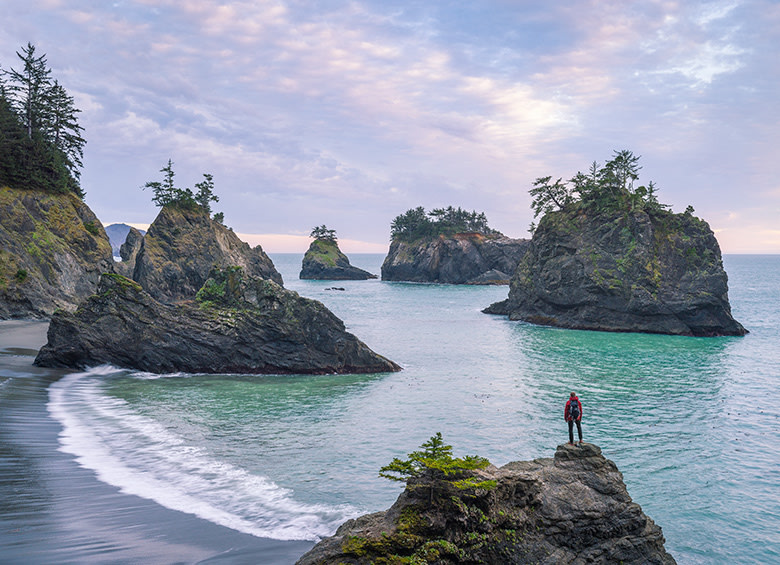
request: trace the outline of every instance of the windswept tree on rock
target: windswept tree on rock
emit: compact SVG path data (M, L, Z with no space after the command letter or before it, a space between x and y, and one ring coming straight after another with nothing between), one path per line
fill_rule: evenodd
M142 189L151 189L153 193L153 201L158 207L171 206L193 209L199 208L211 215L211 207L210 203L219 201L219 197L214 194L214 187L213 174L203 173L204 180L195 184L196 193L189 188L177 188L174 181L175 175L172 161L169 157L168 164L159 171L163 173L163 180L146 182ZM222 223L223 215L219 213L214 215L216 220Z
M487 218L484 212L468 211L458 207L437 208L428 212L422 206L408 210L395 218L391 224L391 239L413 241L422 237L435 237L441 235L449 236L459 233L469 232L490 235L500 233L489 227Z
M335 242L337 241L336 230L328 229L324 223L323 225L314 227L309 235L316 240L320 240L324 241Z

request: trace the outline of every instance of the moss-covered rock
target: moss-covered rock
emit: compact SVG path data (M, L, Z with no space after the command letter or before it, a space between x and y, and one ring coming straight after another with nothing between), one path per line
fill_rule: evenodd
M201 208L185 208L173 206L164 206L145 235L137 255L132 278L156 299L168 303L193 298L206 280L213 266L224 268L234 265L242 267L247 275L272 280L281 285L282 279L272 262L259 245L253 248L241 240L229 229L214 220Z
M322 280L364 280L377 278L377 276L357 267L352 266L347 256L340 250L336 241L325 239L315 239L311 244L302 261L302 269L299 276L300 279Z
M554 458L510 463L500 468L491 467L473 472L482 481L494 481L494 488L460 490L443 476L438 480L427 475L414 478L389 510L346 521L332 537L324 539L298 561L298 565L377 564L395 564L399 565L483 563L508 565L534 563L609 563L670 565L676 562L665 550L663 532L630 498L616 465L604 457L596 445L584 444L580 446L559 445Z
M0 305L0 319L15 318L37 318L48 317L58 308L72 310L85 298L95 291L100 274L114 269L110 244L101 223L85 203L72 193L62 194L0 187Z
M40 351L35 363L40 366L80 368L108 363L119 366L158 373L184 372L197 373L288 374L375 373L401 370L395 363L375 353L345 329L343 322L318 301L304 298L272 281L246 275L241 267L213 269L195 300L169 305L157 301L136 282L115 273L102 276L96 294L90 297L74 312L57 311L52 318L48 333L48 342Z
M708 224L689 213L677 214L661 210L650 213L643 211L590 214L577 207L545 214L534 234L528 254L521 260L511 281L508 299L486 309L490 313L508 314L511 319L569 328L614 331L645 332L697 336L744 335L747 331L732 317L728 297L727 276L723 268L719 246Z

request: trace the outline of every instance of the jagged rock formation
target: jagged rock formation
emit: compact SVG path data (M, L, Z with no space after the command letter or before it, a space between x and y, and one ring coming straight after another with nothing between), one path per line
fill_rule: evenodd
M510 319L568 328L613 331L642 332L696 336L742 335L748 332L732 317L728 297L727 276L723 268L719 246L708 224L688 213L676 214L663 210L650 213L643 211L606 213L594 216L575 210L553 212L545 215L534 234L529 251L520 263L511 281L508 299L490 306L484 312L509 315Z
M345 254L341 252L336 241L321 239L315 239L311 244L302 261L302 269L299 276L300 279L322 280L364 280L377 278L377 276L357 267L351 265L349 260Z
M318 301L304 298L272 281L243 275L242 269L234 267L223 271L215 269L198 294L198 300L169 305L158 302L133 281L116 274L103 274L96 294L88 298L74 314L58 310L53 317L48 332L48 342L40 351L34 363L41 366L80 368L108 363L119 366L158 373L182 372L199 373L285 374L374 373L401 370L395 363L375 353L345 329L343 322Z
M242 267L247 275L272 280L283 285L281 276L276 270L272 262L259 245L253 248L241 240L229 229L210 218L207 212L200 208L192 209L165 205L161 210L144 237L141 248L138 253L132 278L157 300L168 303L193 297L205 282L212 267L226 268L233 265Z
M383 263L381 270L382 281L402 281L456 284L507 284L518 263L527 251L529 241L522 239L513 239L500 235L484 235L476 233L460 233L453 236L424 237L412 242L393 240L388 254Z
M332 537L324 539L298 561L298 565L323 565L385 563L436 563L441 565L461 563L484 563L508 565L534 563L556 565L563 563L626 564L675 564L675 559L665 551L662 530L631 500L616 464L604 457L596 445L584 444L580 446L559 445L554 458L510 463L500 468L491 467L474 473L482 480L496 480L496 488L466 492L455 488L451 482L424 477L410 480L405 490L389 510L346 521Z
M101 273L112 271L113 261L111 247L102 225L87 205L72 193L60 194L0 187L0 305L0 319L17 318L46 318L57 308L73 310L81 300L94 293Z
M134 270L138 253L140 251L143 240L143 236L140 230L128 225L128 232L124 241L119 248L119 255L123 261L115 263L114 270L118 273L129 278L132 277Z

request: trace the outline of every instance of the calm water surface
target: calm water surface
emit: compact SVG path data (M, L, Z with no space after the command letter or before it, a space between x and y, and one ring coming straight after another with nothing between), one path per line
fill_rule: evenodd
M567 434L561 411L571 389L583 400L585 440L598 444L622 471L631 496L664 530L668 549L680 563L780 563L780 283L780 256L725 256L733 314L752 332L744 338L692 338L574 331L537 327L479 313L482 308L506 297L507 287L472 287L353 281L298 281L301 255L271 255L288 288L325 303L370 347L405 367L401 373L357 376L158 376L101 367L85 373L69 373L47 388L46 410L61 427L59 450L108 484L173 510L179 510L245 534L282 540L312 540L331 534L345 518L388 507L399 494L399 485L376 477L379 467L412 450L440 430L458 455L479 454L499 465L515 460L551 456ZM378 274L383 255L354 255L353 264Z

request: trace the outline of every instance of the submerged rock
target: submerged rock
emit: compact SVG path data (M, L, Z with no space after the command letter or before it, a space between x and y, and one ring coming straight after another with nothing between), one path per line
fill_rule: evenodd
M102 224L85 203L72 193L62 194L0 187L0 319L17 318L46 318L57 308L72 310L84 299L94 293L101 273L113 270L112 250Z
M552 212L543 218L534 234L529 251L521 261L511 281L508 299L490 306L484 312L509 315L510 319L575 329L656 333L695 336L743 335L748 332L732 317L728 296L727 276L723 268L719 245L708 224L688 213L676 214L666 211L647 212L643 211L606 213L592 216L576 209Z
M271 281L244 275L242 269L234 267L223 271L216 268L198 293L198 300L171 305L158 302L136 282L116 274L106 274L101 277L97 293L86 300L75 313L59 311L53 315L48 332L48 342L40 351L35 361L38 366L82 368L106 363L156 373L186 372L193 373L289 374L374 373L401 370L395 363L375 353L345 329L344 323L318 301L301 297Z
M298 565L323 565L383 563L485 563L505 565L535 563L554 565L562 563L675 564L675 559L665 551L662 530L631 500L616 464L604 457L596 445L584 444L580 446L559 445L554 458L510 463L500 468L491 467L473 473L482 481L495 481L495 487L470 491L458 490L451 481L436 480L430 476L413 479L389 510L346 521L331 538L324 539L298 561Z
M394 239L381 268L382 280L458 284L507 284L518 263L527 251L529 242L523 239L513 239L500 235L486 235L475 233L462 233L451 236L424 237L412 242Z
M193 298L206 280L212 267L226 268L234 265L241 266L247 275L272 280L281 285L282 279L272 262L259 245L253 248L238 238L230 229L211 219L206 211L199 207L191 208L164 206L144 237L141 248L138 253L132 278L157 300L168 303Z
M302 269L299 276L300 279L319 280L364 280L377 278L377 276L357 267L351 265L347 256L340 250L336 241L321 239L315 239L311 244L302 261Z

